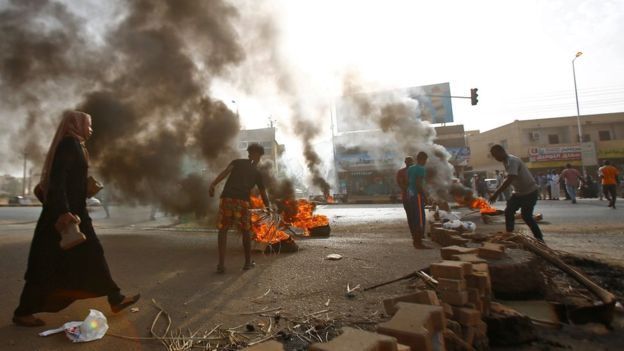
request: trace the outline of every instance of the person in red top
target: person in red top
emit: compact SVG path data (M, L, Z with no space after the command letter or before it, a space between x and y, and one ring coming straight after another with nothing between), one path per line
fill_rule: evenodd
M576 190L579 186L579 185L583 180L580 173L576 169L572 168L571 164L567 163L565 168L560 175L560 182L562 178L565 184L566 190L569 195L571 199L573 204L577 204L576 197Z
M599 172L601 180L603 191L605 196L609 201L609 207L616 208L615 204L617 196L617 191L618 177L619 173L618 169L610 164L611 161L605 160L602 167L599 168Z
M414 218L414 211L412 210L407 191L408 187L407 169L414 164L414 159L409 156L404 159L405 167L397 171L396 177L396 181L401 191L401 199L406 213L409 229L412 236L414 235L416 230L415 225Z

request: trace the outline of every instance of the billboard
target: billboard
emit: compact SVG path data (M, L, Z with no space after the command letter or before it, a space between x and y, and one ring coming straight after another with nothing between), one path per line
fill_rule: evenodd
M402 96L406 96L418 102L418 111L412 118L419 119L435 124L453 122L453 116L451 99L450 84L447 82L437 84L413 87L402 89L362 94L361 95L370 97L372 101L383 101L385 96L390 96L398 94ZM379 128L374 122L356 115L358 109L354 107L353 100L347 96L339 100L336 105L336 124L338 133L363 130L374 130Z
M547 147L533 147L529 148L529 160L532 162L561 161L580 160L582 152L581 147L577 145L578 146L569 146Z

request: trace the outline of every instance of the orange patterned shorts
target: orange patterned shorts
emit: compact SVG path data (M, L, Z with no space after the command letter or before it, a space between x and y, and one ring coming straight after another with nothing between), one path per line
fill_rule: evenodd
M248 231L251 229L250 202L244 200L228 198L221 198L220 201L217 223L217 229L229 229L232 225L236 225L240 231Z

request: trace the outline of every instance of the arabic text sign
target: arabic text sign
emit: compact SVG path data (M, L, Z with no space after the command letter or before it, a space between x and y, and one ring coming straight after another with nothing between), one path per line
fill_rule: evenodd
M570 160L581 160L581 146L562 146L560 147L535 147L529 148L529 160L532 162L561 161Z

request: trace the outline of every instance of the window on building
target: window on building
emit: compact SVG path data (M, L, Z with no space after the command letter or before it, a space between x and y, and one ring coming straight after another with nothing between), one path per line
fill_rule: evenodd
M548 137L549 144L559 144L559 135L555 134L549 134Z
M611 136L610 131L606 130L607 131L599 131L599 140L602 141L606 141L611 140Z

